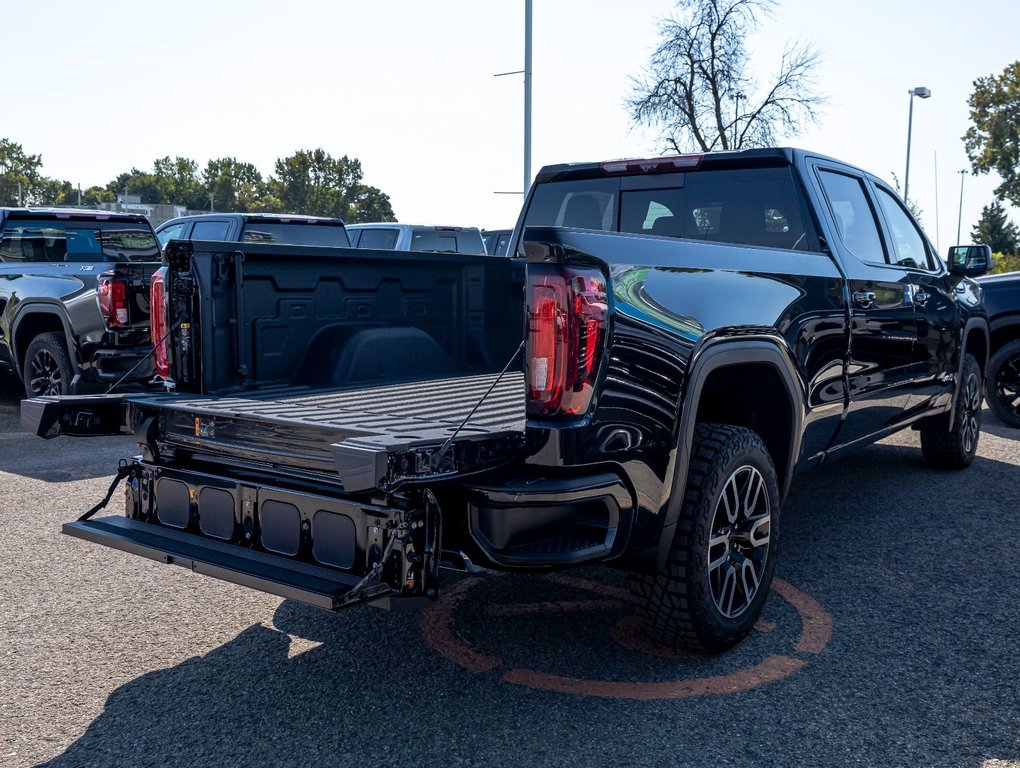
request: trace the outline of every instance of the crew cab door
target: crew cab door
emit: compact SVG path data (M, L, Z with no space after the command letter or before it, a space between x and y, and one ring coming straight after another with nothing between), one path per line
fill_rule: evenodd
M914 387L908 407L911 411L922 410L947 404L952 397L955 373L958 369L960 349L959 328L959 308L954 298L954 288L945 268L908 212L892 191L883 185L874 182L875 196L884 219L888 242L894 263L905 271L909 281L917 328L917 338L914 348Z
M844 445L894 426L904 418L917 377L915 350L917 327L913 303L914 287L906 271L892 264L876 204L871 195L867 179L845 167L817 164L814 172L823 192L824 210L829 230L828 245L838 256L846 274L850 319L850 340L846 374L848 406L835 443Z

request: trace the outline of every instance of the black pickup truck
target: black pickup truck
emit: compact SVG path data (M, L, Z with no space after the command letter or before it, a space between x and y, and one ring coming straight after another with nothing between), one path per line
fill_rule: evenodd
M985 301L991 332L991 354L987 373L985 398L990 407L1003 422L1012 427L1020 427L1020 271L983 277L979 279Z
M440 565L520 571L605 563L628 571L649 636L672 646L717 651L747 635L765 600L777 559L782 501L795 475L907 426L919 430L924 459L937 468L965 468L977 449L983 368L988 360L989 329L974 280L988 264L960 258L948 270L888 184L841 162L797 150L773 149L543 168L524 206L508 260L453 253L433 258L399 252L171 242L167 270L152 281L160 336L168 331L167 394L33 399L22 402L23 425L41 436L134 433L142 455L120 466L127 485L126 516L89 517L63 527L73 536L334 610L366 602L410 603L438 596Z
M159 266L160 252L152 229L145 216L101 211L0 208L0 368L15 372L23 382L28 396L104 391L117 382L138 383L153 377L149 336L149 278Z

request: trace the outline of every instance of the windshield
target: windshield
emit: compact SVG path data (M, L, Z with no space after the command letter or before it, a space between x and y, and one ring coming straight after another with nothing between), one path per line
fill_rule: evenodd
M248 221L245 225L242 237L243 242L262 243L278 243L296 245L342 247L349 247L350 243L343 226L338 224L322 224L257 221Z
M117 262L147 262L158 261L160 257L159 248L151 229L139 224L120 222L101 222L29 221L12 219L5 222L0 242L0 260L7 262L81 262L94 261Z

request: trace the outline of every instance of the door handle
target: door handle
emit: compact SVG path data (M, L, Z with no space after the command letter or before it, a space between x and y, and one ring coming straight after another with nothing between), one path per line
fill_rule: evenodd
M875 303L876 297L875 293L870 291L857 291L852 294L853 302L862 308L865 309L871 308Z
M926 292L923 288L916 290L913 296L914 305L924 308L930 299L930 294Z

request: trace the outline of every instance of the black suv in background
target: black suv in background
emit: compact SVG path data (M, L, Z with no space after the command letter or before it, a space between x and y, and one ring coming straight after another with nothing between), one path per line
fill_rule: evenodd
M489 255L508 256L509 244L513 233L513 229L500 229L498 230L482 230L482 235L486 250Z
M152 227L143 215L84 210L0 208L0 368L14 372L23 382L27 396L103 391L119 381L138 383L151 379L149 327L149 279L159 264L160 252Z
M341 219L284 214L218 213L173 218L159 226L156 231L156 236L162 248L171 240L194 240L289 244L298 245L338 247L350 247L350 242Z

